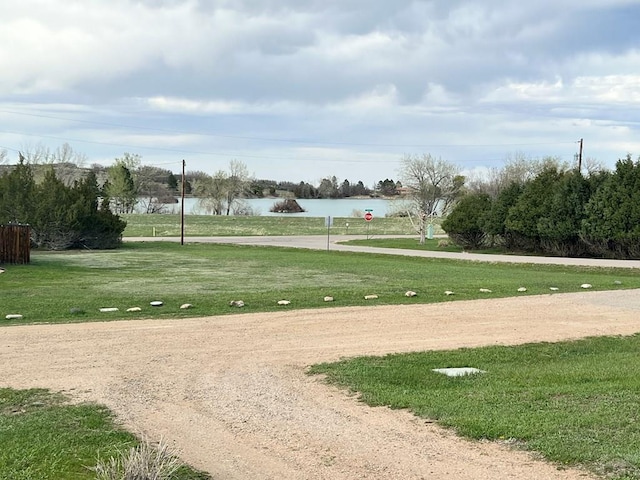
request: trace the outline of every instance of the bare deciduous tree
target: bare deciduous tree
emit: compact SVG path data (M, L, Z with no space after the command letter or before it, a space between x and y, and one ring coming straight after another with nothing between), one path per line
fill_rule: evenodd
M226 188L227 174L222 170L218 170L213 176L199 177L193 181L193 190L195 194L199 198L198 202L200 206L207 213L215 215L222 215L225 210Z
M242 196L248 192L250 184L250 178L245 164L236 160L231 160L229 167L229 172L222 170L217 171L212 177L199 178L194 181L194 191L197 196L200 197L199 204L206 211L215 215L228 215L242 207L239 203Z
M586 157L583 161L582 167L586 170L586 176L597 174L606 170L605 165L600 161L596 159L591 157Z
M541 159L531 158L520 152L516 152L507 156L505 164L502 168L491 168L484 174L475 174L470 176L465 183L467 190L473 193L485 193L489 195L493 198L497 198L500 192L514 183L522 185L539 175L545 168L554 167L560 171L566 171L571 168L568 164L555 157L545 157Z
M23 147L20 152L22 155L26 164L47 164L52 163L51 158L52 157L50 149L43 144L39 143L34 145L30 144L23 145Z
M407 190L407 195L410 202L410 211L408 215L415 214L418 218L417 230L420 236L420 243L424 245L426 233L427 218L439 215L446 215L451 209L461 194L465 179L459 173L459 167L454 164L441 159L437 159L427 153L421 156L415 156L407 155L402 158L400 173L403 185Z
M235 203L244 195L249 191L250 179L247 167L243 162L236 160L232 160L229 165L229 175L226 184L226 214L229 215Z

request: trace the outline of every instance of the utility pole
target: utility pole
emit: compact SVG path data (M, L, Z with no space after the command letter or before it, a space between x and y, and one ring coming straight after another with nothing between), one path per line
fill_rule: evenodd
M579 146L578 163L578 171L581 172L582 157L583 151L583 139L581 138L579 142Z
M184 159L182 161L182 178L181 201L181 245L184 245L184 212L185 190L185 167L186 163Z

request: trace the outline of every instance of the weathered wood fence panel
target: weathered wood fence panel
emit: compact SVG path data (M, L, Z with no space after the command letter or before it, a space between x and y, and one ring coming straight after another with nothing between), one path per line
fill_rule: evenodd
M11 224L7 225L0 225L0 264L4 263L11 264L24 264L30 262L30 229L28 225L22 225Z

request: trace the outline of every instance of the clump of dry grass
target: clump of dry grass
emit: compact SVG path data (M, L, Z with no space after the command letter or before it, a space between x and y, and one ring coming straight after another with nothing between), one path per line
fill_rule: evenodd
M105 461L99 460L96 466L92 468L96 474L96 480L168 480L184 465L175 452L163 439L156 445L145 439L139 445L110 458Z

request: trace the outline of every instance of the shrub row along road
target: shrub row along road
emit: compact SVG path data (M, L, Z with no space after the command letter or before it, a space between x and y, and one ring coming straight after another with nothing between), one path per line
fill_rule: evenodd
M640 291L586 292L492 300L447 302L442 304L291 311L176 320L159 320L7 327L0 330L0 385L13 388L44 387L70 394L74 399L101 402L111 408L131 431L156 439L163 437L178 448L186 461L211 473L215 479L491 479L583 479L589 477L580 471L560 470L527 454L496 443L466 441L407 412L367 407L348 394L305 374L307 365L356 355L556 340L608 334L629 334L640 331Z

